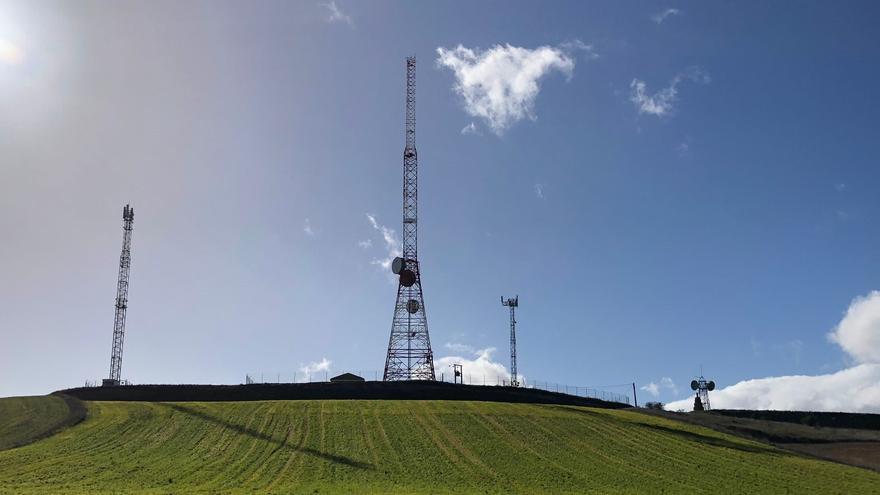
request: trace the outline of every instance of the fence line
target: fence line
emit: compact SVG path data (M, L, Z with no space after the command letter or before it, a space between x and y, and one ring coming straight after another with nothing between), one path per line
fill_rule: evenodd
M630 384L599 386L578 386L538 380L530 380L520 376L520 386L524 388L531 388L560 393L581 397L597 399L628 404L632 405L630 395L601 389L615 387L630 386ZM295 372L291 374L274 373L272 374L246 375L244 384L289 383L313 383L328 382L331 376L330 371L321 371L314 373ZM476 375L464 372L462 377L458 378L456 382L467 385L510 386L509 379L498 375L487 377L483 375ZM367 380L378 381L382 378L382 372L377 370L365 371L358 371L350 372ZM451 373L441 372L436 380L451 384L456 381ZM85 387L101 387L101 380L85 381ZM129 385L129 381L123 381L120 385Z
M631 397L627 394L618 393L602 389L611 387L632 386L630 384L603 386L579 386L547 381L527 379L520 376L520 386L524 388L531 388L583 397L623 403L632 405ZM246 375L245 384L274 383L307 383L328 382L331 374L327 371L323 371L316 373L308 373L296 372L287 375L276 373L272 375L260 374L259 379L254 375ZM459 378L458 382L467 385L510 386L509 379L499 376L490 376L469 374L465 371L463 376ZM381 380L383 372L376 370L365 371L359 370L350 372L367 380L377 381ZM452 373L440 372L436 380L448 383L455 383Z

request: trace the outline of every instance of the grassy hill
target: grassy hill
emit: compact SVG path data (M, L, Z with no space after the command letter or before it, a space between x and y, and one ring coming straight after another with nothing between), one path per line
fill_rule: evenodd
M47 396L43 397L16 397L0 399L0 451L30 443L36 440L50 435L63 428L77 423L83 419L85 415L82 403L69 397L61 396Z
M625 410L593 409L573 406L454 401L355 401L309 400L199 403L89 402L87 420L59 433L26 446L0 451L0 493L206 493L786 493L880 493L880 473L797 456L762 444L696 426ZM0 436L15 430L0 416ZM32 399L50 401L57 407L55 397Z

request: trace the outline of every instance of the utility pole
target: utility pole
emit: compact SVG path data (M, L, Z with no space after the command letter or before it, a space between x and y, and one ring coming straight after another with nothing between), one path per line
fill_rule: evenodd
M134 210L127 204L123 210L123 243L120 257L115 308L114 328L112 345L110 374L108 379L103 380L103 386L116 386L122 384L121 373L125 325L128 297L129 277L131 258L131 237L133 228Z

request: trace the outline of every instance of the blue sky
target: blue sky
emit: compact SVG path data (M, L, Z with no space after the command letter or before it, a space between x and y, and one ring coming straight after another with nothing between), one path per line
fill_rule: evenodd
M880 376L875 354L857 351L880 340L880 309L853 332L865 338L849 347L828 340L855 298L880 307L871 295L880 278L876 155L880 42L873 25L878 9L873 3L581 2L371 3L263 2L253 5L219 2L0 2L0 205L0 395L38 394L107 375L123 204L136 208L130 298L123 375L135 382L241 383L245 373L287 376L313 362L330 361L329 372L382 370L396 288L378 262L389 255L380 227L399 232L405 55L418 56L417 136L420 164L420 253L429 326L435 355L475 359L480 349L497 348L483 360L507 366L508 322L498 297L519 294L519 370L525 377L584 386L636 381L643 399L686 399L688 382L701 368L723 388L752 378L829 375L867 365L869 381ZM538 88L485 101L481 83L511 84L514 75ZM472 79L439 62L440 48L451 54ZM832 407L880 411L878 402L854 407L846 396ZM489 105L489 114L467 103L468 94ZM538 70L524 73L525 61L539 61ZM499 110L514 115L499 125Z

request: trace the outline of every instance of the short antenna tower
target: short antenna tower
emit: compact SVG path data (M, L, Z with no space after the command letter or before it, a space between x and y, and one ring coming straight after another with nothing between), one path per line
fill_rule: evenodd
M122 384L121 373L126 314L128 298L129 276L131 260L131 238L133 227L134 209L127 203L123 210L123 242L119 265L115 311L113 339L111 357L110 376L102 382L104 386L115 386Z
M695 391L694 404L694 411L709 411L710 407L709 396L708 392L715 390L715 382L710 380L708 382L702 375L691 381L691 389Z
M510 383L514 388L519 386L517 370L516 334L515 329L516 324L515 315L515 310L518 306L518 295L514 298L509 298L505 300L502 295L501 299L502 305L510 308L510 348L511 370L511 376Z
M393 260L392 270L399 278L397 296L383 377L384 381L399 380L435 380L433 356L429 336L420 276L420 266L417 256L418 166L415 139L415 122L416 57L407 57L406 62L406 86L405 147L403 155L403 255Z

